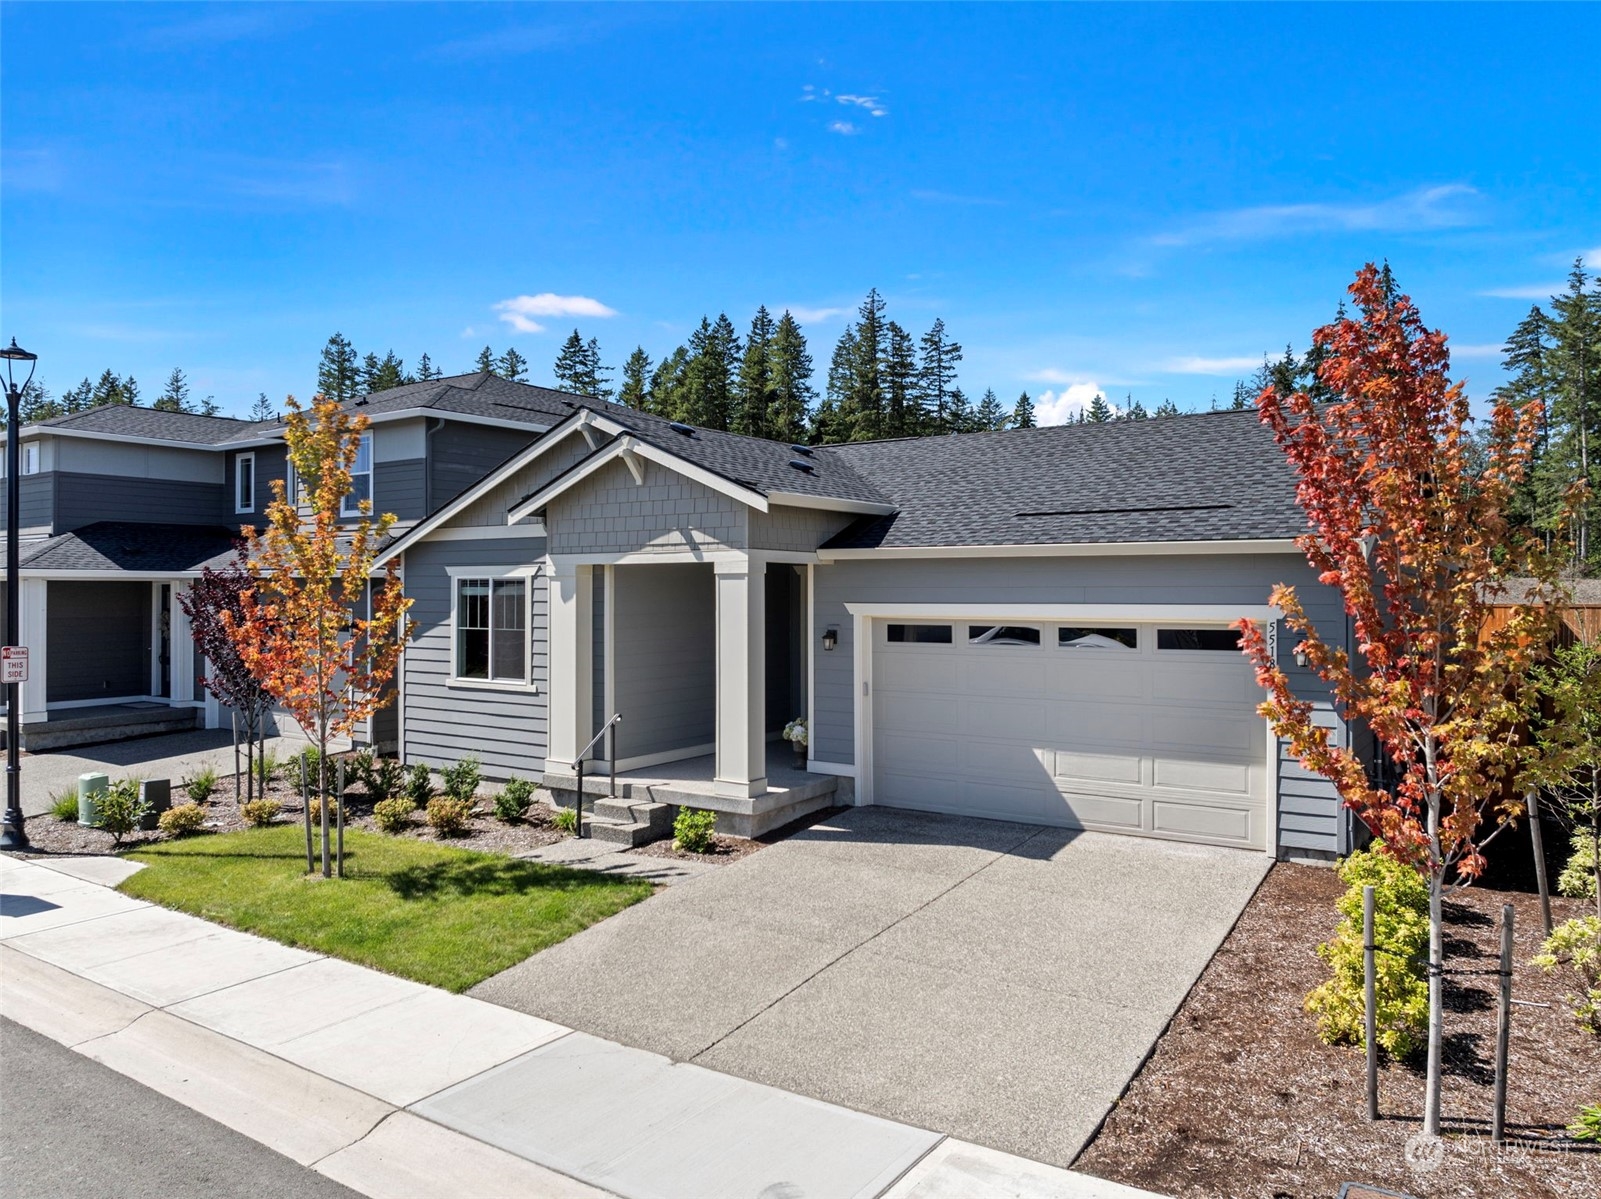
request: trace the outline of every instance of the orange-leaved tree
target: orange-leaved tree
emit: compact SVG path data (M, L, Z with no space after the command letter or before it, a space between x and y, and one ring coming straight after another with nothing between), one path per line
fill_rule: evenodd
M1486 819L1499 828L1521 811L1521 786L1538 756L1526 722L1538 699L1530 669L1554 629L1559 591L1555 566L1537 535L1508 521L1514 490L1529 466L1541 415L1537 405L1493 404L1482 439L1476 439L1464 386L1450 381L1446 336L1425 328L1414 305L1369 263L1349 288L1356 312L1314 332L1322 403L1303 390L1288 395L1270 384L1257 399L1260 415L1294 468L1309 531L1298 542L1322 583L1339 590L1354 631L1354 653L1320 636L1293 587L1280 584L1272 594L1309 665L1328 685L1340 714L1369 729L1394 781L1381 786L1352 747L1335 743L1310 702L1296 695L1258 627L1241 621L1243 644L1269 697L1260 710L1305 766L1333 781L1342 799L1382 841L1385 852L1423 873L1430 885L1429 1006L1424 1132L1438 1136L1440 1120L1444 890L1480 872ZM1497 601L1518 605L1510 619L1486 633L1489 605Z
M393 562L374 578L374 562L396 518L391 513L373 517L370 499L360 498L351 520L352 471L369 424L365 414L353 417L335 401L318 396L306 411L290 396L286 402L285 431L289 469L298 486L292 503L283 480L275 480L264 530L245 529L255 587L243 594L241 614L224 613L243 659L277 702L289 711L318 748L318 797L325 797L327 751L330 738L347 736L384 704L410 626L405 614L410 605ZM329 875L329 803L321 808L322 874ZM308 871L313 870L309 806L306 815Z

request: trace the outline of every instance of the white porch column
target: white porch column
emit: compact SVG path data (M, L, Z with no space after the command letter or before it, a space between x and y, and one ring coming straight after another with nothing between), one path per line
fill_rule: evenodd
M547 699L547 769L567 772L592 734L592 696L593 568L553 557L548 580L549 634L549 689Z
M719 793L740 798L767 792L765 729L765 562L744 558L716 562L716 731L715 786Z
M19 626L20 643L29 649L29 680L20 686L21 721L25 724L45 720L47 696L47 632L48 580L23 578L20 583Z
M173 580L171 595L171 701L174 705L190 703L198 698L195 694L194 678L196 671L195 646L192 638L190 618L178 600L188 592L190 584L182 580Z

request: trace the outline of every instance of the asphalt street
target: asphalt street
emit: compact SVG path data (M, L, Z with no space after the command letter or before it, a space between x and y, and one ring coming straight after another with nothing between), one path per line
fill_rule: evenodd
M10 1020L0 1019L0 1198L17 1199L361 1199L356 1193L173 1101Z

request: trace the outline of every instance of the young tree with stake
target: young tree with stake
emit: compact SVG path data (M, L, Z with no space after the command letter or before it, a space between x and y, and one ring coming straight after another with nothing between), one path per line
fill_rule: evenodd
M1481 450L1475 451L1464 387L1449 380L1445 334L1425 329L1414 306L1369 264L1349 289L1357 312L1315 332L1326 404L1301 389L1287 395L1270 382L1257 398L1257 408L1298 475L1298 499L1310 526L1298 544L1324 584L1338 589L1353 625L1354 653L1321 638L1293 587L1280 584L1271 594L1311 667L1329 686L1341 715L1367 726L1400 780L1391 791L1375 784L1352 747L1334 744L1310 702L1297 696L1259 628L1241 621L1243 644L1269 697L1260 709L1304 765L1333 781L1344 801L1383 842L1385 851L1422 873L1430 887L1427 1068L1423 1132L1439 1135L1443 1031L1443 898L1449 874L1470 882L1483 868L1481 827L1488 816L1499 827L1522 811L1521 791L1539 754L1525 731L1538 694L1530 670L1556 624L1557 571L1537 535L1507 520L1514 490L1527 471L1539 425L1539 408L1494 404ZM1485 633L1490 604L1506 601L1504 580L1518 576L1535 580L1503 627Z
M384 689L393 677L409 626L405 613L410 606L392 560L380 580L372 579L375 559L396 518L389 513L373 518L370 500L361 500L355 521L340 516L351 489L351 473L368 420L364 415L353 418L337 402L317 396L309 413L291 397L287 401L285 440L304 512L288 501L282 480L274 480L267 527L249 540L250 570L257 585L243 593L241 614L222 614L242 658L269 694L291 713L318 747L318 796L324 796L328 743L332 737L348 735L385 702ZM322 872L328 876L328 803L321 805Z

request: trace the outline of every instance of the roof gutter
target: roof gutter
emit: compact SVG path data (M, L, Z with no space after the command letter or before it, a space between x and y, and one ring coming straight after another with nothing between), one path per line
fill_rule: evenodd
M863 560L965 558L1131 556L1254 554L1297 554L1301 552L1295 539L1247 539L1210 541L1177 541L929 546L818 549L817 556L820 562Z

